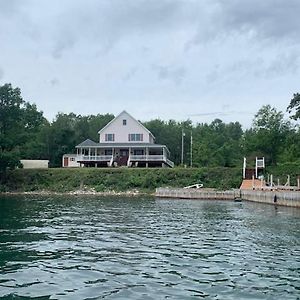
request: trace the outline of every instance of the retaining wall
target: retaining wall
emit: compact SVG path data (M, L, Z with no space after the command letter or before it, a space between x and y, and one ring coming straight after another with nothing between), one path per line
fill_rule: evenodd
M252 201L257 202L273 204L281 205L295 207L300 207L300 191L262 191L254 190L256 191L250 190L242 190L241 193L241 198L244 200Z
M218 191L201 189L163 188L157 188L156 191L156 197L167 198L194 199L222 200L233 200L239 198L249 201L257 202L280 205L294 207L300 207L300 191L276 191L240 190Z
M197 189L169 188L157 188L156 191L156 197L169 198L194 199L204 199L225 200L233 200L238 197L240 197L240 190L218 191L201 189Z

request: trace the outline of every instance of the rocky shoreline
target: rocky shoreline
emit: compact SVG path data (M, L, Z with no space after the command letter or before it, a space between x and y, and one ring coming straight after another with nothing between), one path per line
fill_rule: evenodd
M137 190L131 190L119 192L115 191L110 191L98 192L93 189L80 189L78 190L62 192L58 192L46 190L26 191L4 192L0 192L0 196L3 195L32 195L49 196L53 195L54 196L75 195L73 196L87 195L92 196L90 195L101 196L126 196L130 197L139 196L150 196L155 194L153 193L142 192Z

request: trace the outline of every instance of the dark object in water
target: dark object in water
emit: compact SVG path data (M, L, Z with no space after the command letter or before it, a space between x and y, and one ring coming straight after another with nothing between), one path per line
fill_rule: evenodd
M242 202L242 198L238 197L235 197L234 200L234 202Z

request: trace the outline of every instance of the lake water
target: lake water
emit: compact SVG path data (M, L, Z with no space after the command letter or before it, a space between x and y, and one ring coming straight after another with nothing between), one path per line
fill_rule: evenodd
M31 196L23 197L0 197L0 299L174 299L300 299L300 210L246 202L241 203L216 201L176 200L162 200L151 198L100 197L96 196L50 197Z

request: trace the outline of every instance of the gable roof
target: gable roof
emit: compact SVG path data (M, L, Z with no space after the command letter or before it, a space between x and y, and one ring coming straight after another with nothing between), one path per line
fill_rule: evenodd
M123 110L122 112L118 114L115 118L108 123L108 124L98 131L98 134L102 134L100 133L116 120L120 117L121 114L125 113L137 123L150 134L153 138L155 141L155 138L153 134L141 123L138 121L127 112L128 111Z
M86 140L76 146L77 147L84 147L95 146L99 145L97 143L89 139L86 139Z

